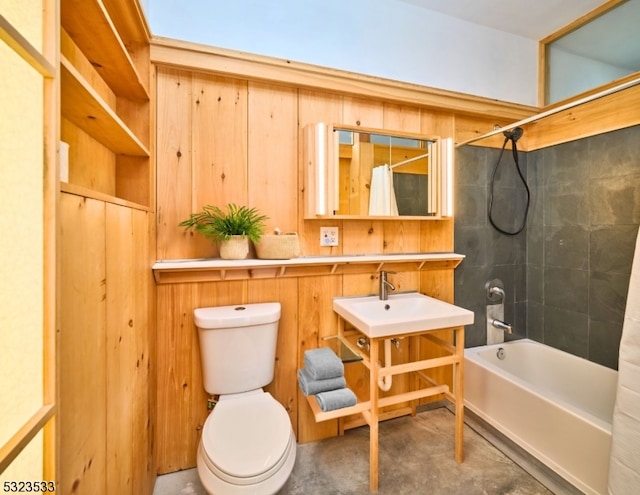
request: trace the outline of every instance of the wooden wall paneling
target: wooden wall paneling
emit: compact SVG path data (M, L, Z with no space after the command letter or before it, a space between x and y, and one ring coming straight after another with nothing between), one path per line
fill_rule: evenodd
M248 86L246 81L195 73L193 77L192 112L193 120L193 176L192 180L193 198L192 205L193 211L198 211L205 205L209 204L222 207L231 202L242 205L247 203L248 180L247 152L248 120L247 112ZM210 253L211 247L205 239L194 240L202 253Z
M444 138L455 138L455 127L456 117L453 112L439 111L428 109L421 109L421 133L428 136L432 135Z
M157 114L157 141L156 156L157 178L157 259L188 258L196 258L206 256L212 256L215 252L212 247L205 255L199 250L201 239L193 233L185 233L178 223L187 218L192 211L192 127L191 108L192 82L190 73L166 68L157 67L157 99L158 103Z
M395 130L405 132L420 133L420 109L416 107L389 103L384 103L383 108L383 129L388 130Z
M150 170L150 162L149 158L143 157L144 158L124 155L117 155L116 160L115 181L116 185L115 190L115 195L128 201L147 207L151 207L153 195L151 175L154 173Z
M637 103L640 99L640 86L636 85L630 88L561 112L524 126L524 135L518 143L518 149L530 151L627 127L640 124L640 114ZM479 145L486 146L486 140L482 140ZM520 141L525 141L522 146Z
M132 209L133 279L129 281L133 288L134 299L132 325L135 333L133 347L135 362L134 375L132 379L132 396L134 400L133 413L133 437L131 447L133 454L133 471L132 494L152 493L156 477L156 467L154 446L155 406L157 393L155 376L156 368L155 343L156 339L155 326L155 283L149 268L149 260L155 259L155 245L153 240L155 232L154 215L148 212Z
M346 206L345 214L353 212L368 212L369 208L369 193L371 189L371 182L374 159L374 145L361 139L359 135L355 135L352 157L350 161L348 167L341 167L347 172L348 182L343 179L343 183L340 192L345 192L347 197L344 200L340 197L340 209L342 212L342 205ZM370 164L370 166L365 166L365 164Z
M157 286L157 303L158 307L157 328L157 377L158 383L157 406L157 430L156 449L159 475L195 466L197 443L199 439L198 426L204 419L198 418L195 410L206 398L205 392L201 388L197 389L195 383L198 379L194 372L194 348L198 350L197 337L193 324L193 293L196 289L196 285L184 284Z
M106 493L106 460L105 455L107 410L106 397L106 358L105 341L106 323L105 280L106 276L105 255L105 203L68 194L61 194L59 202L60 224L59 248L60 258L60 305L58 349L59 389L59 407L57 429L59 448L58 464L60 476L56 487L63 493Z
M319 241L320 237L319 230L321 226L336 226L342 231L342 220L322 220L304 221L304 214L305 188L304 177L306 165L303 156L303 139L305 127L310 124L321 123L332 124L341 123L343 119L343 100L342 96L321 92L300 89L298 97L298 120L299 124L298 141L298 188L299 192L298 205L298 230L300 234L301 250L304 255L325 255L342 253L342 244L336 247L321 247Z
M158 469L160 474L196 466L196 453L202 427L207 416L206 403L208 395L203 387L199 345L197 330L193 321L193 310L198 307L219 306L247 302L247 283L243 281L188 284L170 284L157 286L157 337L156 341L157 365L157 408L156 445Z
M444 218L437 221L425 221L420 223L420 235L419 239L420 245L420 252L454 252L454 222L453 218Z
M75 184L110 195L115 195L116 190L115 175L115 156L105 147L66 119L61 118L61 140L69 143L69 182Z
M298 293L298 280L294 278L288 279L276 279L254 280L248 282L248 303L281 302L281 314L278 331L278 339L276 360L273 381L264 389L273 395L286 409L289 414L294 429L297 433L298 402L297 397L298 337L298 318L299 314Z
M353 254L361 254L380 253L384 251L384 225L385 221L379 220L350 220L344 219L343 226L340 236L340 241L343 245L343 252Z
M343 122L340 123L351 126L360 126L365 128L384 129L384 104L379 101L368 99L349 96L344 96Z
M86 80L90 85L104 100L111 108L116 109L116 96L99 74L89 60L80 49L68 34L67 31L61 28L60 31L60 49L61 53L78 71Z
M504 119L490 117L486 118L464 115L456 115L455 120L455 137L454 141L457 143L481 136L494 130L496 126L502 127L510 124L514 121L508 121ZM483 140L476 143L475 145L499 148L503 145L504 137L501 133L497 135ZM518 147L526 150L527 135L522 138L518 143Z
M431 108L441 108L466 114L487 115L500 115L513 121L527 117L535 113L537 108L431 88L358 74L280 59L168 39L157 38L152 41L152 58L158 63L184 67L197 67L204 71L228 74L249 79L269 81L279 84L310 88L320 88L338 94L357 95L371 99L413 104Z
M139 398L134 397L133 385L135 374L136 355L135 350L135 332L133 316L135 303L132 280L134 279L134 253L131 211L127 208L106 203L106 289L107 321L106 334L107 404L107 415L106 433L109 440L105 443L108 471L106 493L132 494L133 452L131 448L134 437L134 404Z
M321 276L317 277L305 277L298 279L298 333L295 341L299 347L296 360L296 368L291 379L295 378L297 387L297 369L304 367L304 351L326 345L322 338L337 334L337 318L332 309L332 300L335 295L340 295L342 290L342 276ZM316 423L313 415L302 392L298 390L296 395L298 403L297 432L297 439L299 443L304 443L334 436L338 433L338 425L337 420L333 420ZM347 365L345 369L346 377L349 370Z
M268 216L267 225L268 232L277 227L284 232L296 231L298 220L303 214L302 209L298 210L298 143L297 90L289 88L254 82L249 82L249 117L248 174L251 179L248 185L248 203L250 207L255 207Z
M383 253L413 253L420 252L420 246L419 237L421 221L413 220L404 220L400 219L396 221L384 221ZM396 291L419 290L419 272L401 272L396 274L392 274L389 279L396 287Z
M151 206L154 194L151 188L154 183L155 174L152 174L149 157L137 157L120 155L116 159L116 192L117 196L142 205ZM152 148L150 140L152 135L150 127L151 123L149 117L152 104L148 102L135 101L119 97L116 104L117 113L131 130L142 142L148 149ZM148 85L149 47L136 45L135 56L140 59L140 65L146 68L143 72Z

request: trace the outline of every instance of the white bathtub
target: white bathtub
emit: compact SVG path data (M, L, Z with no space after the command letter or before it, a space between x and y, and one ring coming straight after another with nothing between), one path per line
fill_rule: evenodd
M618 372L586 360L530 340L526 339L502 344L465 349L464 403L470 410L586 494L606 494L611 437L611 427ZM504 350L504 359L499 359L497 355L500 348Z

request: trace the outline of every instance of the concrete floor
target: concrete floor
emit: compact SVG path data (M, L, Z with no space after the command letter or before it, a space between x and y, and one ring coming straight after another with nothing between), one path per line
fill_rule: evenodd
M379 495L458 495L543 495L572 493L571 487L557 485L558 480L544 472L539 472L540 466L530 460L520 458L521 454L505 448L516 463L495 447L493 443L503 446L489 435L490 442L478 433L484 430L467 415L468 423L465 427L465 463L457 464L453 457L454 415L447 407L440 407L421 412L414 417L398 418L380 423ZM278 495L369 495L369 443L368 426L346 431L345 436L298 445L296 463L291 476ZM206 495L195 470L191 469L158 477L153 495ZM536 478L519 466L526 466ZM547 489L537 478L552 489Z

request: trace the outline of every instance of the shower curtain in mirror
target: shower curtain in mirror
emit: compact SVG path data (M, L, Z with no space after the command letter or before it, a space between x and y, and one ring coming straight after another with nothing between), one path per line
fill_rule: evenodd
M388 164L384 164L373 168L372 175L370 192L369 211L369 216L398 216L398 211L397 204L393 184L393 172Z

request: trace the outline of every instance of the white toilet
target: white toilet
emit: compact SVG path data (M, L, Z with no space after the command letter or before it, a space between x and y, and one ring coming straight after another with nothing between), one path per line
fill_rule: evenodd
M292 472L296 455L296 440L289 417L284 407L262 388L273 380L278 324L281 312L280 303L260 303L234 306L199 308L194 310L194 320L198 329L205 391L213 395L220 395L219 400L204 425L197 455L197 468L200 480L208 493L215 495L262 495L275 494L284 484Z

